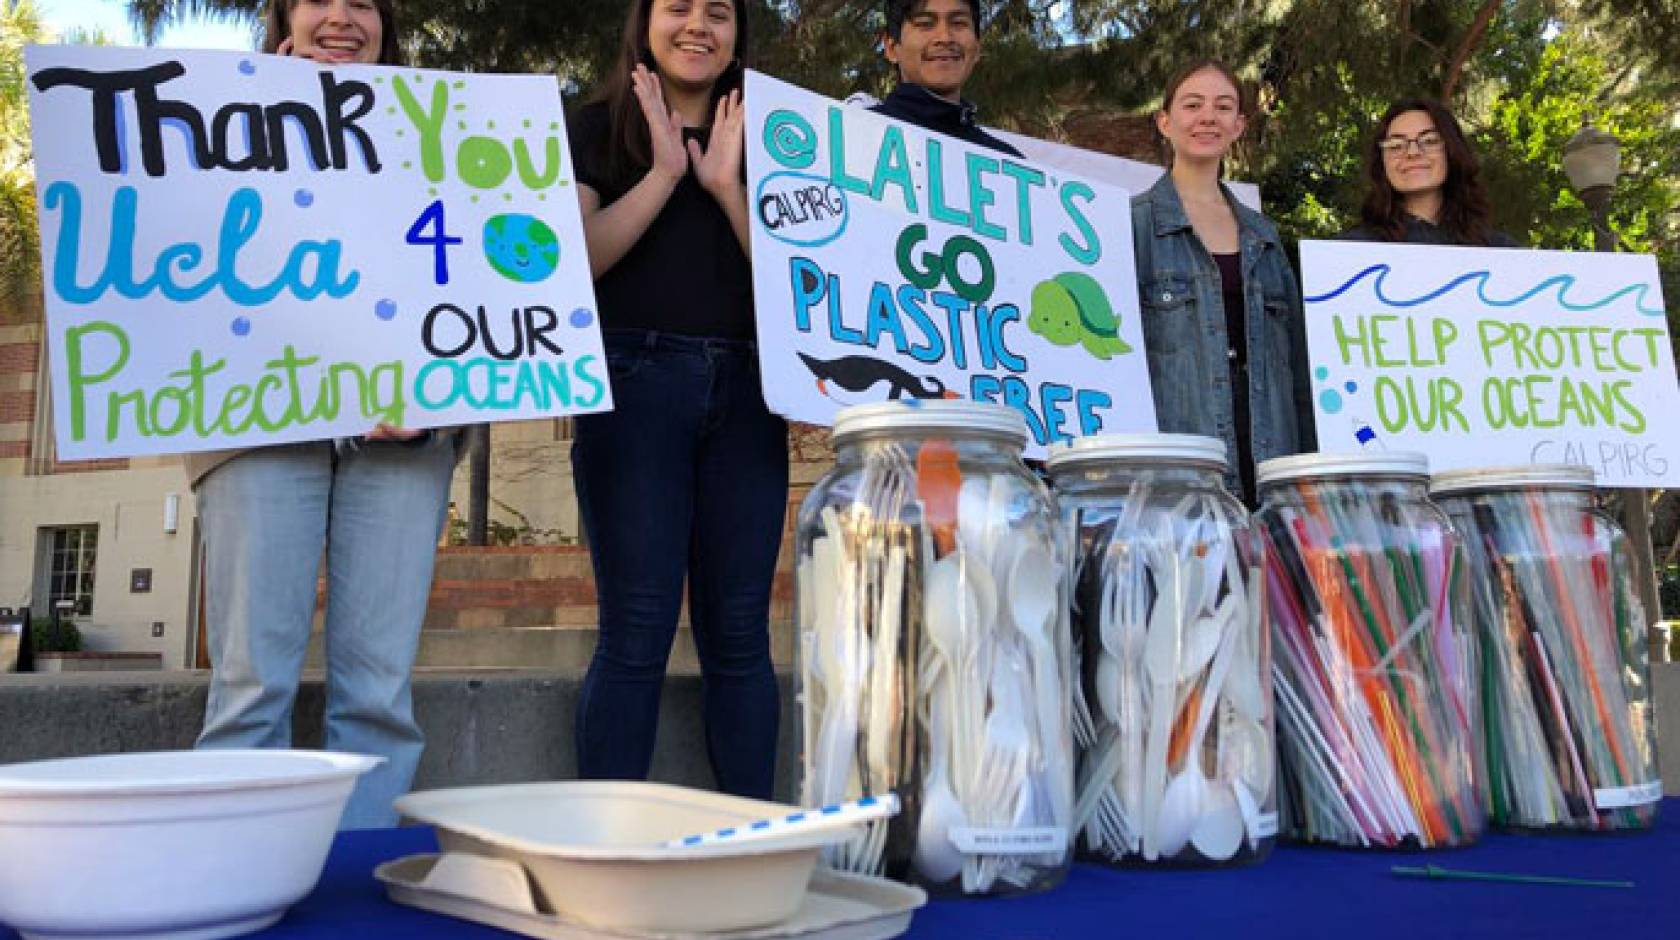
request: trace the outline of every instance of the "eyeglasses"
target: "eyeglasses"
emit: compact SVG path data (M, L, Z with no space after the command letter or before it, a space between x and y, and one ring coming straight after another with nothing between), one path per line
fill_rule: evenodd
M1430 130L1413 137L1406 137L1397 135L1386 137L1377 143L1385 158L1392 159L1397 158L1409 152L1415 144L1419 154L1438 152L1444 147L1444 138L1438 131Z

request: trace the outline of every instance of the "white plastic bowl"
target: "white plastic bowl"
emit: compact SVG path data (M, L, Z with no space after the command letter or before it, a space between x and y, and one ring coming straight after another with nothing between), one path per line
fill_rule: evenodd
M102 755L0 766L0 920L31 940L65 940L120 936L127 940L211 940L257 930L272 923L316 884L355 778L383 762L383 758L345 753L267 750L205 750Z
M777 923L793 916L803 903L821 848L853 838L855 831L808 832L766 841L720 842L692 848L663 847L660 842L795 812L797 807L660 784L618 781L577 781L463 788L409 794L395 801L400 814L437 826L442 849L521 863L536 885L540 904L568 918L593 927L628 933L686 933L742 930Z

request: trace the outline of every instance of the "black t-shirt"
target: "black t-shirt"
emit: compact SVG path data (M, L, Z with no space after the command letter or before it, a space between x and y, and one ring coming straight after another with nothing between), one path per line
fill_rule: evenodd
M644 234L619 261L596 279L595 288L602 326L611 329L641 329L703 337L749 340L755 338L750 266L727 216L712 195L705 191L690 168ZM608 179L609 116L605 104L593 103L580 108L570 120L568 130L578 182L596 191L604 208L623 196L629 187ZM706 145L708 131L689 129L684 135Z
M1255 483L1250 424L1248 365L1248 346L1246 332L1246 304L1241 269L1241 254L1212 254L1220 273L1232 386L1233 418L1238 429L1236 462L1243 491L1242 496L1249 505L1255 505Z
M1465 246L1442 229L1430 222L1408 213L1404 219L1404 226L1401 243L1447 246ZM1335 236L1339 240L1379 242L1388 240L1384 234L1364 224L1360 224ZM1487 247L1502 248L1521 248L1521 244L1501 230L1493 230L1489 232Z

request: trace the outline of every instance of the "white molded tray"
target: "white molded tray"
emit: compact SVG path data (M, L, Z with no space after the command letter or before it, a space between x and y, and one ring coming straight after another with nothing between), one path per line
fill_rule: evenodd
M791 919L772 926L738 931L698 933L624 932L587 926L538 908L528 875L517 861L458 853L414 855L388 862L375 869L375 876L386 885L389 897L395 902L546 940L774 940L785 937L803 940L887 940L907 931L914 911L925 904L928 896L920 889L881 879L819 870L813 876L803 903Z
M780 923L797 911L822 848L855 837L856 831L791 832L782 837L675 848L662 844L667 840L785 815L798 807L655 783L620 781L567 781L458 788L409 794L395 801L400 814L435 825L441 851L516 862L529 874L538 906L597 929L645 933L742 930Z

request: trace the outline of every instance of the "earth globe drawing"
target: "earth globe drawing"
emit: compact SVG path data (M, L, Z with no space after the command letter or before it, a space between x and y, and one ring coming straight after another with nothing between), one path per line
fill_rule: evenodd
M533 283L545 280L556 270L560 255L560 246L554 230L541 220L526 214L500 214L486 220L483 235L485 257L492 268L501 275L515 282Z

